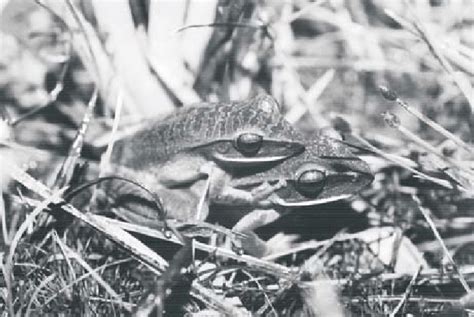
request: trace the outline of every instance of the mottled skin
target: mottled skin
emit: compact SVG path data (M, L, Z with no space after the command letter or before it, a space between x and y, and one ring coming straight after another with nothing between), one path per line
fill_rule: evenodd
M211 200L218 195L234 175L243 175L267 169L292 156L300 154L305 148L298 140L302 138L280 114L276 103L270 96L258 96L250 100L229 103L201 104L188 107L164 120L151 121L146 127L133 135L117 142L112 155L113 168L110 174L118 174L139 181L160 197L169 216L181 220L189 221L206 219L208 212L208 205L204 203L203 210L197 212L198 201L207 191ZM130 184L111 182L104 189L121 204L121 216L129 221L151 223L159 217L153 209L139 207L149 198ZM205 187L209 179L209 188Z
M300 153L305 149L299 141L300 136L280 114L277 103L271 96L261 95L249 100L226 103L206 103L190 106L163 120L152 121L143 129L131 136L121 140L115 144L112 160L113 163L137 170L155 169L156 165L169 161L178 153L185 152L198 154L223 166L230 169L244 165L264 165L280 161ZM248 154L240 150L237 143L238 137L249 133L259 134L262 138L257 152Z

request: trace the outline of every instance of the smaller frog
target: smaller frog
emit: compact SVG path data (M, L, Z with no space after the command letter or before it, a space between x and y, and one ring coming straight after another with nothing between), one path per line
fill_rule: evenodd
M352 154L348 147L337 140L323 136L307 140L305 153L289 159L266 171L240 177L235 177L230 181L230 185L222 190L220 195L212 200L219 205L239 205L254 208L274 209L281 213L299 207L317 205L347 198L356 193L372 182L373 176L367 164Z
M275 207L288 208L314 205L346 198L356 193L372 182L373 176L368 165L362 160L352 154L348 147L337 140L322 136L308 141L304 153L288 160L270 170L246 177L236 178L231 182L232 186L239 189L247 187L253 188L256 196L260 193L266 194L268 186L271 193L268 197L267 201L263 200L258 203L264 206L267 202Z
M299 207L314 206L348 198L359 191L372 182L373 176L367 164L357 157L353 155L347 146L337 140L319 135L313 139L306 141L306 149L303 154L289 159L280 164L266 171L233 179L230 183L230 187L223 190L221 196L213 199L220 205L216 213L216 220L220 219L219 215L225 209L226 213L224 222L233 223L233 231L243 233L248 237L241 241L240 248L252 255L259 257L272 252L266 245L253 231L258 228L276 220L283 214ZM229 209L231 205L240 207ZM246 210L241 207L248 206Z

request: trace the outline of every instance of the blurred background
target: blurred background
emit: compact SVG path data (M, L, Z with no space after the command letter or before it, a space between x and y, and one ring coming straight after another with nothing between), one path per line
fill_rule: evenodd
M473 2L469 0L399 1L360 0L354 1L216 1L207 0L171 1L148 0L66 1L2 0L0 70L1 104L6 116L17 118L34 109L44 107L32 120L44 117L45 121L75 127L95 86L100 88L101 105L95 109L105 120L114 112L118 95L122 94L124 101L124 120L146 116L167 114L177 107L202 100L229 100L243 99L260 91L269 93L279 100L288 119L303 129L318 129L331 125L331 118L338 114L345 114L354 128L368 135L382 135L388 139L399 139L396 132L386 126L379 114L388 109L399 116L404 125L434 141L436 137L414 117L380 96L377 85L385 85L394 89L409 103L468 142L473 136L471 79L474 73L473 56Z

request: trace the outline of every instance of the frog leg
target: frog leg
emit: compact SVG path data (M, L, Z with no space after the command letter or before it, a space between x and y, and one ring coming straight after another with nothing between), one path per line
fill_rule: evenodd
M187 186L204 179L208 177L208 169L201 167L209 165L209 163L199 156L191 155L180 155L165 163L150 172L150 173L154 174L159 183L169 188Z
M211 201L221 204L229 205L258 206L262 208L267 208L272 205L272 201L267 199L277 190L286 186L286 180L280 180L275 184L271 184L266 182L251 190L246 190L237 188L230 186L231 176L223 170L218 167L214 164L208 164L202 168L202 172L209 175L210 182L209 197Z
M253 197L255 202L261 207L268 207L273 201L273 194L278 190L287 186L286 180L280 179L276 184L272 184L265 182L251 190L250 192Z
M231 177L229 174L219 167L214 163L207 163L201 167L200 172L208 175L209 185L209 189L208 196L211 201L226 205L253 205L254 199L251 193L247 191L234 188L228 185L230 183Z
M213 201L226 205L237 205L250 206L262 208L271 208L274 204L277 198L274 192L279 189L286 186L286 180L279 180L277 184L272 184L265 182L249 191L247 190L235 188L228 185L222 187L216 192L214 192Z
M264 256L270 252L270 250L266 242L253 232L257 228L277 220L281 216L278 212L272 209L257 209L242 217L231 230L245 234L245 238L239 240L237 245L233 245L246 253L259 258Z
M243 217L234 225L233 230L240 232L253 231L258 228L265 225L273 222L280 217L280 213L273 209L256 209Z

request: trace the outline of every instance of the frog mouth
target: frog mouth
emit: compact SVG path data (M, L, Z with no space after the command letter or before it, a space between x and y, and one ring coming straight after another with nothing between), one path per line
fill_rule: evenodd
M352 196L349 194L344 194L340 195L331 197L316 199L311 199L299 201L287 201L281 198L275 198L275 199L274 203L279 206L282 207L289 208L300 207L304 207L320 205L346 199Z
M250 165L257 164L272 163L282 161L288 158L290 156L286 155L264 156L260 157L256 156L257 157L229 157L225 155L221 154L215 154L214 159L221 163L225 164L229 164L236 165L241 164Z
M259 165L275 163L279 163L289 158L302 153L305 149L304 145L297 142L285 141L285 142L270 140L265 140L258 149L252 149L254 150L245 152L241 144L238 148L235 144L232 148L211 151L212 159L218 163L232 167Z

